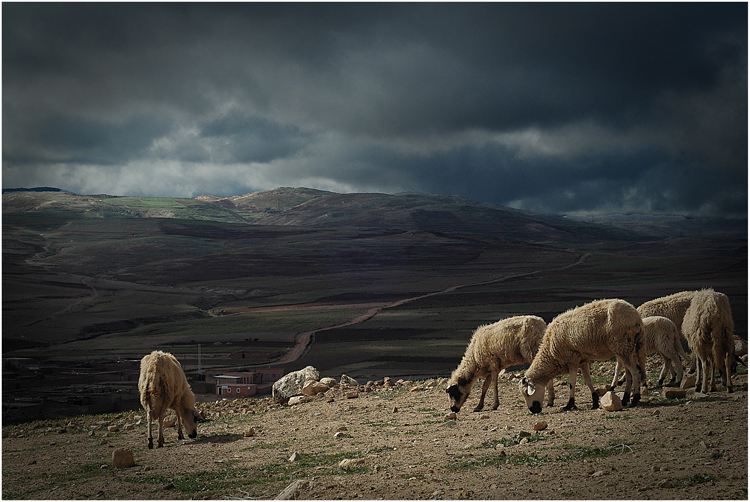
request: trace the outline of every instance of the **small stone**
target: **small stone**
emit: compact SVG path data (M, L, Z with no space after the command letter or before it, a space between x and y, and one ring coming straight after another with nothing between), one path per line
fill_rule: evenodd
M108 427L108 432L117 432L120 430L118 426L114 425Z
M293 406L305 403L312 402L313 398L309 396L294 396L288 399L288 404L289 406Z
M545 421L540 421L536 423L533 428L536 431L540 431L544 430L548 427L548 423Z
M602 470L598 470L600 471L596 471L590 475L593 477L600 477L604 475L604 471Z
M444 417L444 421L452 420L456 420L457 418L457 414L454 412L452 412Z
M669 387L662 389L662 398L673 399L682 398L686 397L686 389L680 388Z
M113 451L112 460L113 466L121 468L126 468L131 467L135 465L133 454L131 450L126 448L118 448Z
M397 413L399 411L397 407L394 406L393 410L392 411L393 413Z
M317 381L312 380L308 380L303 387L302 394L306 396L313 396L326 391L330 388L327 385Z
M334 433L334 438L338 439L346 436L345 432L341 431Z
M289 485L280 493L274 498L277 500L294 500L300 498L300 491L309 487L310 482L305 479L298 479Z
M288 461L291 462L295 462L299 461L301 457L299 453L295 452L289 457Z
M348 391L345 396L348 399L354 399L359 397L359 392L356 390L351 390L353 391Z
M413 392L419 392L424 391L424 387L419 385L418 385L416 386L415 386L410 389L412 393Z
M520 431L519 433L519 437L523 438L527 438L533 435L529 432L525 431Z
M660 410L656 410L652 412L652 416L659 416L660 414Z
M172 427L176 425L177 421L177 417L174 415L170 415L163 420L163 426L166 427Z
M680 386L683 389L687 389L694 388L696 383L696 376L694 375L684 375L682 380Z
M383 382L384 385L387 386L392 387L396 385L396 384L391 377L384 377Z
M355 379L348 376L344 374L342 374L340 381L340 385L344 386L357 387L359 386L358 382Z
M622 410L622 403L620 398L614 392L610 391L601 397L600 404L603 410L610 412Z
M659 482L658 487L664 489L673 488L673 484L668 480L666 479Z
M338 433L339 432L343 432L348 431L348 428L345 426L341 426L337 428Z
M255 436L255 430L251 427L250 427L244 432L243 436L246 437L251 437Z
M163 490L170 490L175 488L175 487L173 483L169 483L169 484L163 486Z
M340 469L346 470L360 466L364 465L365 462L364 459L358 458L360 459L343 459L338 465Z
M520 440L519 445L524 445L529 443L529 439L526 437L525 437Z
M128 430L132 430L134 429L134 425L132 424L127 424L123 426L123 430L128 431Z
M479 418L483 420L488 419L491 417L487 414L481 414Z

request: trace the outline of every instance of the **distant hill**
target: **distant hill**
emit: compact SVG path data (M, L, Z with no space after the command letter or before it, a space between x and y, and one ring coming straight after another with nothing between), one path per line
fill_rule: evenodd
M53 192L72 193L62 189L53 187L43 187L25 188L3 188L2 191L3 194L9 193L22 192Z

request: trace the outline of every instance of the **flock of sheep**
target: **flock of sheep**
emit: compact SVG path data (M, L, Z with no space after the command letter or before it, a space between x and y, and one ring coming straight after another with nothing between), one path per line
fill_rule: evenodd
M451 410L458 413L477 379L485 378L479 403L474 411L482 410L489 385L494 382L495 397L493 410L499 407L497 380L501 369L528 362L530 366L521 380L521 392L531 412L539 414L547 391L547 407L554 404L553 378L569 373L570 393L566 410L575 408L575 383L579 367L592 396L593 408L597 408L599 398L590 380L590 361L607 360L616 356L617 364L610 391L618 385L618 371L625 369L625 386L622 404L635 406L640 398L641 383L645 383L646 356L657 351L665 362L658 381L661 385L668 371L672 375L673 383L679 385L684 375L680 356L688 359L680 344L680 334L686 338L690 348L697 356L697 374L696 391L708 392L716 389L715 370L719 369L728 392L732 392L731 373L735 344L730 304L726 296L709 288L698 291L686 291L646 302L637 309L626 301L615 299L594 301L560 314L547 326L540 317L530 315L513 317L476 329L461 362L450 378L446 389L451 401ZM138 385L141 403L148 417L148 449L153 448L152 421L158 420L158 447L164 446L163 421L167 409L175 410L178 420L178 438L183 439L183 425L189 438L197 438L197 423L202 417L195 407L195 398L179 362L171 354L155 351L142 358Z
M541 318L530 315L513 317L476 329L461 361L449 380L447 389L452 411L458 412L466 400L475 381L480 378L486 379L476 411L483 409L485 395L492 382L495 390L494 410L498 408L497 379L501 369L527 362L531 364L520 383L521 392L531 412L539 414L547 390L547 407L554 404L553 378L569 373L570 396L565 410L575 409L575 386L578 368L591 392L594 408L598 408L599 395L592 386L590 375L590 361L600 361L616 357L617 363L610 390L614 391L618 383L618 371L625 368L625 386L622 404L634 406L639 402L641 383L645 383L646 355L658 352L664 363L659 379L660 386L669 372L672 376L672 383L679 386L683 376L681 357L688 359L680 343L681 336L685 337L692 352L696 354L697 371L696 390L705 393L716 390L715 371L719 370L728 392L732 392L731 371L735 356L734 328L729 301L726 295L709 288L697 291L686 291L648 301L636 309L626 301L615 299L594 301L559 314L547 327Z

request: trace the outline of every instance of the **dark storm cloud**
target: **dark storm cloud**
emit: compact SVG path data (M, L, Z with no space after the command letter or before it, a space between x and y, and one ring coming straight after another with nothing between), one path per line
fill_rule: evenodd
M746 215L747 200L747 5L742 3L364 4L195 4L62 4L4 3L3 8L3 186L57 185L68 190L186 196L209 192L230 194L285 185L308 186L341 191L424 191L453 194L537 211L592 213L607 211L681 212L687 214Z

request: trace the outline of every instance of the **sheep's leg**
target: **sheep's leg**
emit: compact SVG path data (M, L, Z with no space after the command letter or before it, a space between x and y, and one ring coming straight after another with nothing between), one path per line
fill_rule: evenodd
M158 421L158 440L157 447L161 448L164 444L163 429L163 412L159 414Z
M547 396L548 394L547 403L547 407L551 407L554 405L555 395L554 387L553 382L554 379L550 379L550 380L547 385Z
M494 386L494 402L492 410L497 410L499 406L498 382L499 373L498 369L492 368L491 379Z
M715 361L712 353L711 357L709 357L708 361L710 365L711 370L710 375L710 389L712 392L716 392L717 390L715 379L716 368L715 367Z
M569 366L569 400L567 404L563 409L566 411L576 409L575 400L575 388L578 368L578 364L574 363Z
M625 365L621 364L620 358L616 358L616 365L612 382L610 386L610 390L614 392L615 388L624 382L622 380L618 381L618 374ZM623 374L623 379L626 378L626 374Z
M590 376L590 364L591 363L587 362L581 365L581 370L583 378L585 383L589 388L591 392L592 400L592 409L598 409L599 405L599 395L595 390L592 384Z
M490 384L490 378L486 377L485 378L482 389L480 399L478 404L473 411L478 412L482 410L484 406L484 402L485 396L489 388Z
M645 356L641 357L638 355L633 355L627 359L623 358L623 362L626 366L628 377L622 401L622 404L625 405L630 402L631 392L632 389L632 401L629 406L636 406L640 399L640 394L641 380L645 374L644 368Z
M731 365L733 357L733 354L727 353L725 356L725 370L726 380L725 384L728 393L733 393L733 387L731 379Z
M182 421L181 417L179 413L175 412L177 416L178 435L178 439L183 440L184 436L182 430Z
M146 414L148 425L148 449L153 449L152 425L152 421L151 412L150 406L147 406L146 410Z
M701 379L702 375L702 361L700 357L696 353L696 377L695 392L702 392L702 383Z
M672 373L671 363L668 358L661 354L661 356L663 363L662 368L660 372L658 383L659 386L662 386L666 376L668 373ZM673 377L674 382L674 375Z

